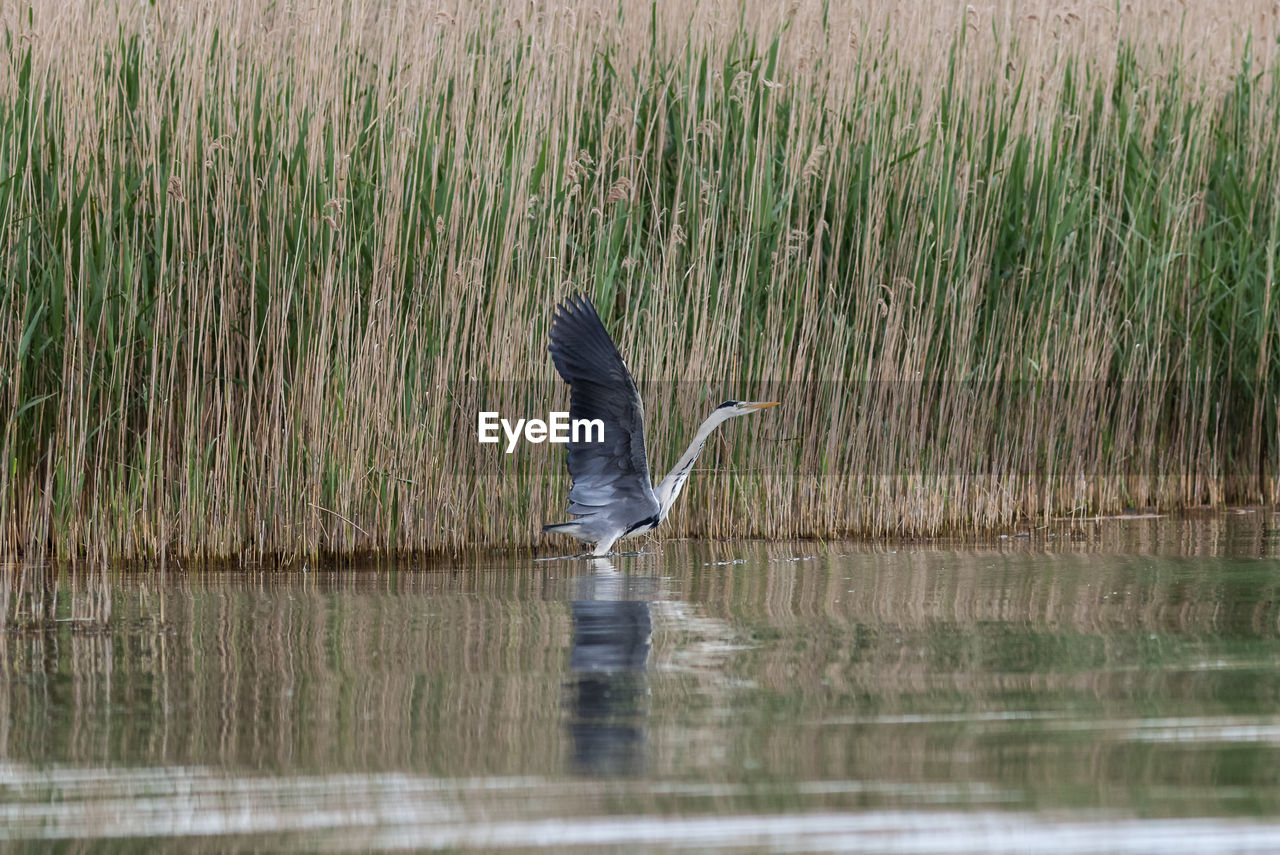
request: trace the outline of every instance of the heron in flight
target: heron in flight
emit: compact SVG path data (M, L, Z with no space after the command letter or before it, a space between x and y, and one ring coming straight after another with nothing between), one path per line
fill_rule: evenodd
M770 407L779 402L726 401L718 406L700 426L688 448L660 484L651 485L644 440L644 408L636 386L618 350L605 329L592 303L584 296L571 296L556 308L551 325L549 350L559 375L570 385L570 420L600 420L604 425L603 442L570 441L567 448L567 465L572 481L567 512L578 517L568 522L544 525L543 531L568 534L587 544L595 544L591 555L606 555L617 540L651 531L666 518L711 433L725 421Z

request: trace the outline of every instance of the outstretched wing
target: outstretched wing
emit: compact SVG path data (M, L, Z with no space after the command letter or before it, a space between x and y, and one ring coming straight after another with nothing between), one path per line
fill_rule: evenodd
M582 296L571 296L558 306L552 320L549 349L558 373L570 387L570 420L600 420L603 424L603 442L587 442L591 432L584 432L579 441L568 443L567 467L573 480L568 513L582 515L606 512L632 523L657 514L658 504L652 490L645 452L643 404L631 376L590 301Z

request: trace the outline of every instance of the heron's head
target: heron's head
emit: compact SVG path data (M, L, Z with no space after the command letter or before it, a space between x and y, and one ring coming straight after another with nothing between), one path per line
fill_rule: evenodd
M769 407L778 406L780 402L757 402L728 400L722 403L716 411L723 414L725 418L741 416L756 412Z

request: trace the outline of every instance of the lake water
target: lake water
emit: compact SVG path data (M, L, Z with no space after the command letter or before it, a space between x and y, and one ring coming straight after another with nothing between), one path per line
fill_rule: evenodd
M121 850L154 843L187 850L545 849L550 851L1145 852L1278 852L1280 844L1280 520L1249 510L1197 520L1138 519L1073 525L983 544L666 543L643 555L591 561L493 557L443 566L393 565L338 572L161 572L47 577L38 570L10 571L0 599L0 839L33 846L84 840Z

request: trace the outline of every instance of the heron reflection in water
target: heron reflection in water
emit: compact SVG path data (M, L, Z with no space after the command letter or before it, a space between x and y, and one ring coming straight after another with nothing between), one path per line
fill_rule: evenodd
M650 603L656 595L658 579L620 574L607 558L591 559L592 573L576 580L575 598L571 603L573 630L570 666L573 675L568 692L569 717L566 725L572 741L571 767L576 773L607 777L639 775L645 768L649 686L646 672L651 646L652 626Z

